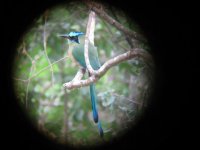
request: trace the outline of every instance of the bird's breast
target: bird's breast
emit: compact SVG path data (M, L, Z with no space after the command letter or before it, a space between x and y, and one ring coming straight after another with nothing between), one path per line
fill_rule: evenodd
M79 62L78 64L72 53L72 50L69 49L68 52L67 52L69 57L75 65L79 65Z

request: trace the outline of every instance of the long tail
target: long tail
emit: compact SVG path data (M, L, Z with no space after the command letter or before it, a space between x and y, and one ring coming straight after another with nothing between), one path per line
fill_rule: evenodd
M92 107L93 115L93 119L96 124L98 121L98 114L96 106L96 97L95 86L92 82L92 84L90 84L90 92Z
M92 84L90 84L90 93L92 106L93 118L94 122L97 123L98 123L98 128L100 136L103 137L104 133L102 128L101 123L98 117L98 113L96 105L96 97L95 86L92 82Z

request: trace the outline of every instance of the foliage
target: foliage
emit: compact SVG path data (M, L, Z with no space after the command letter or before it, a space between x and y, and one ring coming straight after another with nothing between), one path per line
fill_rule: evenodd
M66 143L70 143L73 145L91 145L103 142L98 135L97 125L93 123L91 111L91 107L88 86L70 91L64 91L62 85L66 82L72 80L78 70L78 66L68 57L58 62L55 62L67 56L68 45L66 40L58 37L57 34L67 33L71 31L78 31L85 32L89 11L89 9L83 5L74 5L73 3L67 6L60 6L48 11L37 20L29 31L24 35L18 48L14 68L15 73L13 76L15 83L15 91L20 103L38 128L40 130L52 138L59 142ZM136 59L119 64L108 71L96 84L98 103L98 108L103 128L105 132L105 142L121 133L128 127L130 127L129 123L134 121L137 112L141 110L138 103L142 104L144 100L142 95L147 88L142 87L149 85L148 76L143 71L145 67L144 62ZM123 34L114 27L97 17L95 32L95 45L97 46L100 60L102 65L108 59L121 53L130 48ZM121 22L132 27L137 27L136 32L138 29L137 25L129 23L125 17L120 17L120 13L115 12ZM47 47L44 47L45 43Z

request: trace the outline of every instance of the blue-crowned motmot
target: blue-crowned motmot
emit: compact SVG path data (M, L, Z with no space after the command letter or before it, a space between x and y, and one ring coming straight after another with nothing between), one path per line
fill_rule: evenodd
M68 52L78 64L82 67L86 69L87 67L85 62L84 51L84 42L79 42L79 36L84 35L84 33L82 32L71 32L68 34L63 34L58 36L60 36L68 39L69 48ZM100 120L99 120L97 108L96 103L97 100L95 88L95 84L93 83L91 83L90 86L90 95L92 106L93 115L93 119L95 123L98 123L98 128L100 136L103 137L103 131ZM98 70L100 67L101 66L99 60L97 50L97 48L90 43L89 44L89 60L91 65L94 70ZM90 77L90 74L89 75Z

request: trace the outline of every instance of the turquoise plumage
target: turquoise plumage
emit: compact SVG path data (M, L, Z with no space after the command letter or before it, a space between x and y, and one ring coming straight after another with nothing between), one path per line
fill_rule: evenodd
M76 44L73 49L72 52L72 54L75 59L82 67L86 68L86 66L84 54L84 44L80 43L82 44ZM90 43L89 44L89 57L90 63L92 67L94 70L98 70L101 66L98 58L97 48Z
M79 64L81 66L84 68L87 68L85 61L84 52L84 44L79 44L79 41L78 36L85 34L82 32L70 32L69 34L61 35L59 36L69 39L69 41L73 42L78 43L78 44L75 45L72 50L72 55L73 57ZM103 137L104 134L103 131L100 120L99 119L98 112L96 104L97 99L96 95L95 84L93 83L91 84L90 85L90 95L92 107L93 117L94 122L98 124L98 128L100 136ZM97 48L90 43L89 44L89 57L90 63L92 67L94 70L98 70L101 66L98 57Z

